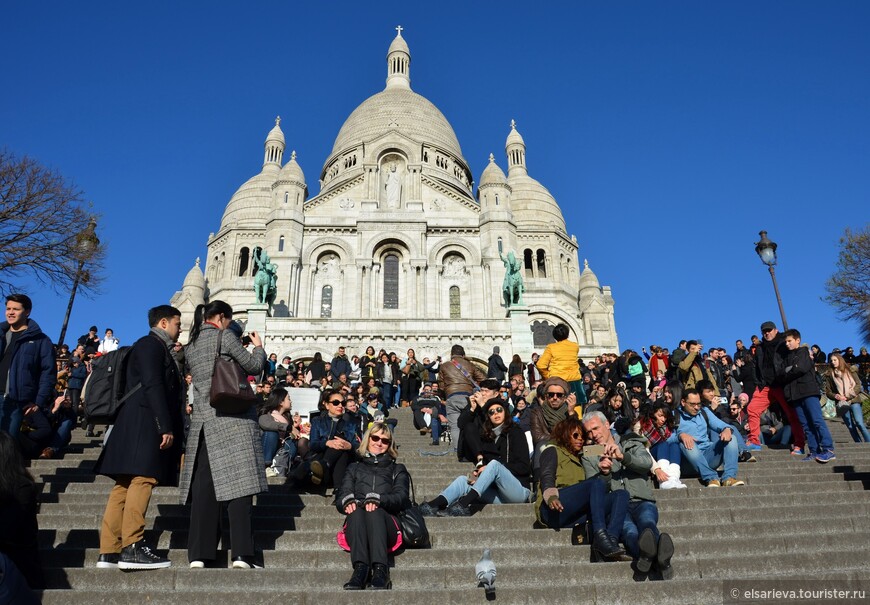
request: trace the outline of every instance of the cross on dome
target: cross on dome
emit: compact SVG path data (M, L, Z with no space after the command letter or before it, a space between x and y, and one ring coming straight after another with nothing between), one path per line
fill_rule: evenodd
M281 117L279 116L277 116L275 120L275 125L278 126L279 126L281 121Z
M195 261L195 266L198 267L200 266L200 261L201 263L200 257L197 257Z
M404 28L400 25L399 25L395 28L397 32L399 37L401 37L401 32L402 32Z
M511 129L515 130L516 128L516 123L514 119L512 119L510 124L511 128Z
M489 161L490 163L494 163L494 156L491 152L489 155Z
M291 153L291 161L295 161L297 156L295 151L294 149Z

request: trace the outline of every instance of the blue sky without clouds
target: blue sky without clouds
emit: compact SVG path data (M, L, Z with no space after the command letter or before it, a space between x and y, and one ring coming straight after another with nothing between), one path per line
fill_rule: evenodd
M672 347L681 336L732 348L736 337L748 338L765 319L779 319L769 275L753 251L760 228L779 244L778 275L789 323L826 349L859 344L855 326L841 322L820 298L836 259L838 239L846 226L860 227L868 222L870 110L870 2L503 2L373 3L227 2L77 3L50 1L9 3L0 26L0 52L5 59L0 111L0 145L56 168L83 189L102 217L98 234L109 247L108 276L102 295L75 303L68 341L95 323L128 343L146 331L145 309L169 300L205 246L235 188L260 171L265 136L280 113L289 151L295 149L312 193L341 124L358 104L384 87L387 49L400 23L412 54L412 87L439 107L451 123L477 180L491 151L505 169L504 144L512 118L526 141L528 170L559 200L569 228L602 283L613 287L620 346L638 348L654 342ZM68 297L31 285L37 321L56 339Z

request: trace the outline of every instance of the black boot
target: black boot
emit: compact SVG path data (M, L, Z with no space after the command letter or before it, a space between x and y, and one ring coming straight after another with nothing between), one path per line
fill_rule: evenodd
M653 531L649 528L645 528L641 533L638 540L639 556L636 563L637 570L644 574L649 573L657 553L657 541Z
M343 590L362 590L365 588L369 573L369 566L364 563L355 563L353 574L349 581L343 585Z
M370 584L370 588L373 590L387 590L391 589L392 585L389 574L389 569L385 564L376 563L372 565L372 576Z
M617 560L625 551L620 547L618 543L613 537L609 535L605 529L601 529L593 533L592 548L593 552L598 554L606 560Z
M671 559L674 553L674 546L671 537L666 533L662 533L659 538L657 548L656 563L663 580L669 580L673 578L674 572L671 563Z

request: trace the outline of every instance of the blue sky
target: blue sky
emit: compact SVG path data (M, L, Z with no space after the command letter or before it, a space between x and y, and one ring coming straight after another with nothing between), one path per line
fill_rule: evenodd
M261 169L264 137L280 113L289 151L295 149L312 192L341 125L357 104L384 87L386 50L399 23L412 52L412 87L439 107L451 123L477 180L491 151L505 169L504 142L513 118L526 141L528 171L554 194L591 267L614 294L620 346L638 348L654 342L671 346L682 336L732 348L735 338L748 338L765 319L779 319L769 275L753 250L762 228L779 244L778 276L789 324L826 349L859 344L855 326L841 322L820 296L836 261L838 240L845 227L867 224L870 187L870 2L639 2L374 4L370 3L229 2L77 3L52 1L8 3L0 28L4 81L0 104L0 145L56 168L83 189L102 217L97 234L109 246L108 275L102 294L75 302L68 341L95 323L129 343L146 330L146 308L169 300L219 224L223 209L237 187ZM54 339L59 332L67 298L33 285L34 316Z

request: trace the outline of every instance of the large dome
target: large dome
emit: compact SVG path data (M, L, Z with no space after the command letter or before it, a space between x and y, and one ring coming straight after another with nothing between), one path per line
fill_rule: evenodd
M353 111L342 126L334 143L333 154L364 141L369 141L391 130L396 130L412 139L421 143L429 143L440 147L457 157L464 160L458 140L452 128L442 113L427 99L409 89L389 88L370 97Z

